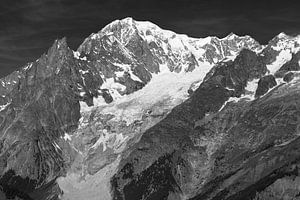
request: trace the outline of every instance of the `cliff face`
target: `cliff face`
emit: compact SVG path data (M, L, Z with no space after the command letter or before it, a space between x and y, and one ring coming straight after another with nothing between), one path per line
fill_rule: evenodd
M122 160L119 170L113 178L112 183L114 191L114 199L253 199L257 192L262 190L277 179L291 175L298 175L297 167L299 156L297 147L298 135L298 102L297 79L287 84L281 84L261 98L250 101L244 95L247 82L261 78L257 85L270 78L262 77L267 69L261 58L252 52L244 49L232 63L222 63L214 67L191 97L187 101L173 109L166 118L144 133L141 139L132 149L131 154Z
M156 199L181 198L194 195L196 191L204 187L203 181L209 180L211 172L214 168L214 160L212 157L217 149L222 143L222 139L226 134L222 129L210 124L217 115L225 102L233 97L237 98L244 94L247 82L261 77L267 70L260 57L248 50L243 50L233 62L225 63L221 63L213 68L198 88L188 100L182 104L174 108L166 118L144 133L140 141L134 146L130 156L123 160L124 166L120 164L120 170L113 178L112 183L115 189L115 199L143 199L146 194L148 199ZM210 128L219 130L215 132ZM140 188L135 190L132 188Z
M48 52L35 62L20 70L16 75L16 81L13 80L14 87L5 97L6 102L1 111L1 184L4 192L14 195L15 192L19 193L21 197L25 196L34 199L46 199L48 194L42 194L44 190L48 189L53 190L53 199L58 193L59 189L55 183L55 179L64 174L67 166L74 158L74 154L69 144L65 142L62 138L65 132L69 132L78 128L78 121L80 117L80 109L79 100L89 100L80 96L80 89L86 90L86 86L79 71L90 68L85 63L81 63L73 59L73 53L67 46L65 39L55 42ZM103 80L95 78L89 80L95 88L101 84ZM94 88L89 88L91 92Z
M0 197L38 200L55 199L105 199L169 199L251 199L259 192L258 198L275 188L279 182L290 180L290 176L298 176L298 127L299 39L282 34L278 35L264 47L248 36L241 37L231 34L224 38L209 37L202 39L191 38L164 30L149 22L137 22L130 18L125 19L114 21L99 32L88 37L76 51L69 49L65 39L55 41L52 47L42 57L0 80Z

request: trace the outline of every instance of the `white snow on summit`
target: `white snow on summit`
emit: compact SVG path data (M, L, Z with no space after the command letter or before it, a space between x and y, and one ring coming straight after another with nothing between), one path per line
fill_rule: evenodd
M189 37L184 34L177 34L173 31L165 30L154 24L148 21L136 21L129 17L121 20L116 20L106 26L99 32L90 36L90 39L98 39L104 36L112 37L112 41L117 41L128 57L128 58L133 59L132 53L126 47L127 43L134 37L140 37L149 44L153 42L164 51L164 54L154 48L149 50L161 60L160 69L161 73L151 73L152 77L150 81L144 88L129 95L120 95L120 92L124 91L125 87L121 84L115 82L113 78L104 79L104 83L100 88L109 90L115 101L107 105L101 96L94 100L94 107L88 107L85 103L80 102L81 108L81 112L88 112L98 107L101 108L101 112L114 114L117 120L124 120L131 124L135 120L140 118L144 111L151 108L155 103L163 101L172 101L168 103L169 108L175 106L187 98L187 91L192 85L199 86L202 79L215 63L220 61L233 60L242 48L249 48L259 54L266 46L260 45L250 36L241 36L231 33L225 37L220 39L216 37L196 38ZM299 37L293 38L282 33L277 36L278 40L276 44L272 46L273 50L281 51L274 62L267 66L270 73L274 73L286 62L291 59L291 53L299 50L295 43L299 42ZM116 78L120 77L127 71L133 80L143 82L132 72L131 65L119 62L110 62L115 66L119 67L124 70L116 73ZM173 65L181 65L182 67L179 73L171 72L168 61L161 55L166 55L173 63ZM192 54L197 61L195 69L191 72L186 72L189 65L188 59ZM229 54L225 54L226 48L231 48ZM210 63L208 56L212 56L213 63ZM249 83L251 86L257 84L257 79L254 84ZM89 41L87 38L83 44ZM76 57L80 56L75 52Z

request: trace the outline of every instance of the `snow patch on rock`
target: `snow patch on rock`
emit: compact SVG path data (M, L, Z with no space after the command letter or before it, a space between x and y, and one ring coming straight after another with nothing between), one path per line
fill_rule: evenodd
M292 59L292 55L291 50L287 49L280 51L279 55L275 58L277 59L272 63L268 65L267 64L267 68L271 74L273 74L278 70L279 70L281 66Z
M56 180L60 188L63 190L64 194L60 196L60 200L84 200L82 199L91 200L107 200L112 199L110 191L110 178L115 174L120 161L120 155L114 162L106 166L93 175L86 175L84 179L82 178L82 174L75 172L69 172L65 177L61 177Z
M3 105L0 105L0 112L4 110L4 108L5 110L7 106L10 105L11 102L9 102Z
M211 68L212 66L208 64L203 64L191 72L185 72L183 71L179 73L170 72L168 67L165 65L160 65L160 74L152 74L153 76L150 82L146 86L139 90L131 94L117 97L112 103L108 104L105 103L102 97L94 99L94 107L87 107L85 103L80 103L81 107L81 112L88 112L96 108L103 114L111 114L115 116L115 120L118 121L123 120L130 124L136 120L140 120L145 111L150 109L156 104L160 102L164 103L165 105L164 109L170 110L177 105L181 103L188 98L188 90L193 83L197 83L199 84ZM108 80L111 82L105 82L103 88L120 89L121 86L116 86L114 80Z

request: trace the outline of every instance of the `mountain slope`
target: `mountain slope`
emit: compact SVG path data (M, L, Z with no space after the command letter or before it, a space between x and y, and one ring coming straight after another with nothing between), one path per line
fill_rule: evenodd
M253 195L294 170L298 156L296 149L297 133L297 91L299 63L299 38L280 34L264 46L259 44L249 36L241 37L231 34L224 38L209 37L201 39L193 38L162 29L149 22L138 22L129 17L111 23L95 34L90 35L76 51L69 49L65 39L55 41L49 51L40 58L8 76L0 79L0 139L0 185L6 198L37 199L106 199L242 199L249 194ZM268 162L273 159L281 159L280 164ZM281 155L285 155L287 159L282 160Z

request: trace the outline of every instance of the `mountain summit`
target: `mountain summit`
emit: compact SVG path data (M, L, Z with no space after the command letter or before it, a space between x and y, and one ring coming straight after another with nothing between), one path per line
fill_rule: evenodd
M110 23L97 33L93 33L75 50L70 49L65 38L55 41L46 54L0 80L0 199L48 200L110 200L175 200L258 199L272 194L274 199L280 199L280 184L298 185L299 143L299 84L300 36L292 37L282 33L275 37L266 45L261 45L249 36L238 36L232 33L223 38L212 37L194 38L162 29L153 23L136 21L130 17ZM299 194L298 187L289 187L293 191L290 200Z

